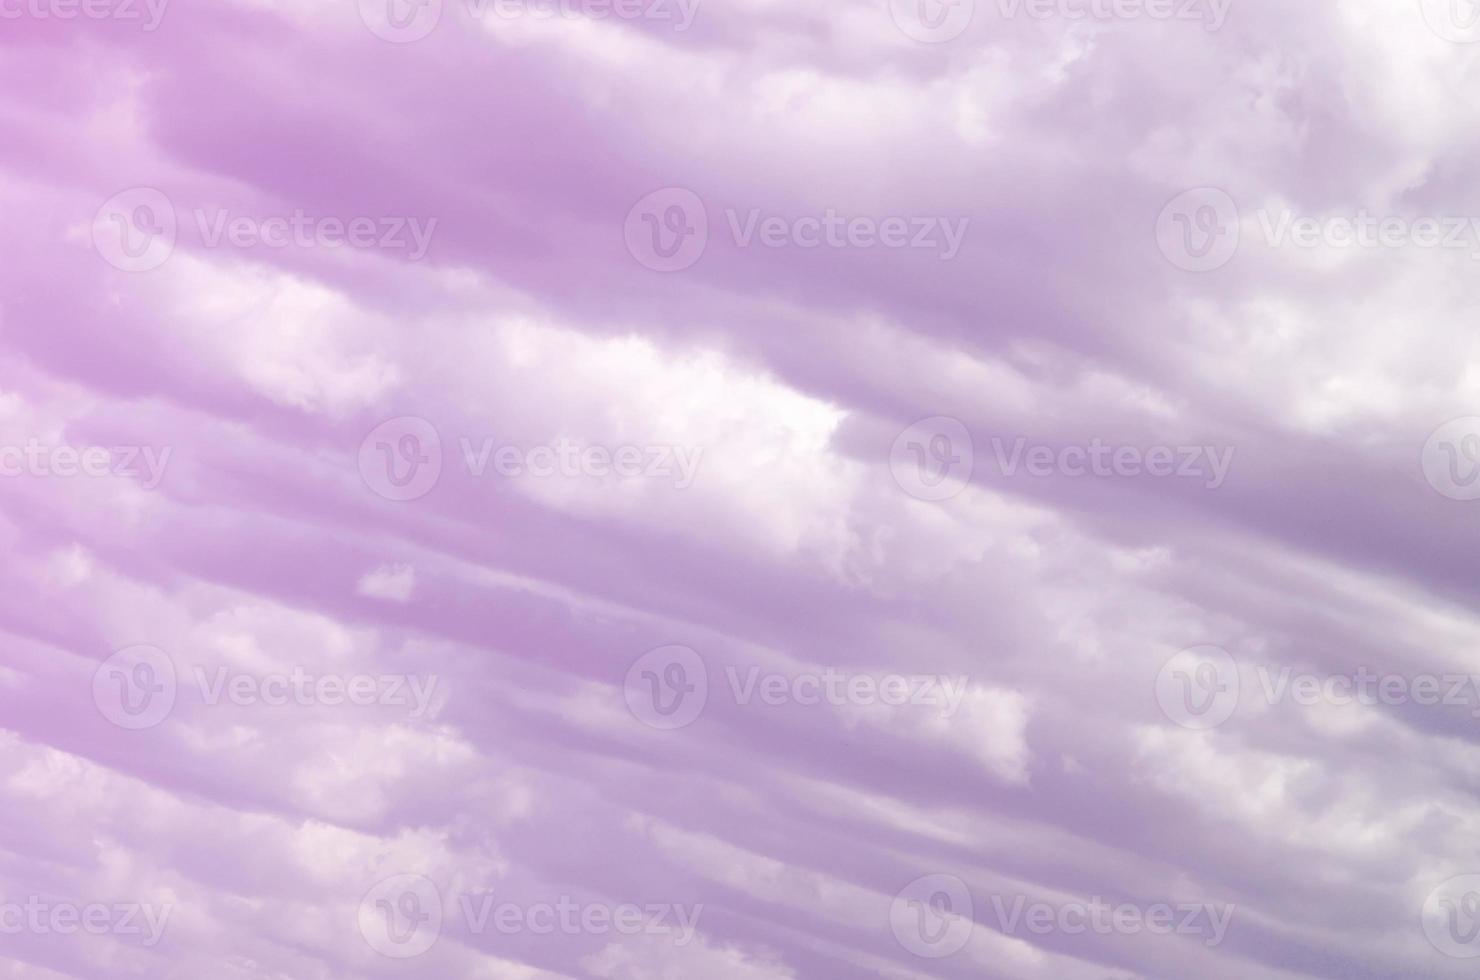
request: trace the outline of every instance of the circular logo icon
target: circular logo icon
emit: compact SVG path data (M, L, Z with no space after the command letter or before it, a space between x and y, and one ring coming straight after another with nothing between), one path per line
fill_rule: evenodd
M1218 188L1204 187L1185 191L1167 203L1157 220L1156 235L1162 254L1175 266L1186 271L1205 272L1220 268L1232 260L1238 249L1240 241L1240 215L1236 204L1226 192Z
M974 928L974 912L972 896L965 882L952 875L934 874L919 878L907 885L894 898L890 912L891 928L896 939L904 949L922 958L937 959L952 955L966 946Z
M1449 499L1469 501L1480 498L1480 417L1462 417L1443 424L1431 434L1424 446L1422 454L1422 468L1426 479L1432 488Z
M1171 657L1162 667L1156 682L1156 698L1161 709L1168 719L1183 727L1194 730L1207 730L1223 724L1234 714L1240 699L1240 676L1237 663L1231 654L1219 647L1211 645L1200 645L1183 650Z
M626 244L629 251L645 268L660 272L676 272L690 268L703 256L708 243L708 217L704 204L697 194L684 188L670 187L649 194L636 203L628 213L624 228Z
M420 956L432 948L441 934L443 919L442 900L436 884L424 876L405 874L386 878L370 889L361 901L358 912L358 925L363 938L374 951L386 957L404 959Z
M175 705L178 688L176 671L172 660L165 651L151 645L136 645L119 650L101 663L93 675L92 692L95 704L103 716L118 727L135 731L152 728L163 722L171 713Z
M1456 43L1474 43L1480 40L1480 3L1475 0L1419 0L1425 21L1433 32L1444 40Z
M628 670L624 684L624 695L630 711L638 720L655 729L672 730L685 727L693 723L705 708L708 698L708 679L705 664L697 652L682 645L668 645L650 651L638 659Z
M362 441L358 456L358 467L368 488L386 499L402 502L422 498L438 484L442 468L442 453L440 437L435 427L425 419L409 416L392 419L380 424Z
M146 272L162 266L172 255L177 239L177 217L173 204L163 192L150 187L137 187L120 192L109 199L96 213L92 227L92 238L95 249L104 260L114 267L127 272Z
M1427 898L1422 913L1424 931L1431 944L1444 955L1459 959L1480 958L1480 874L1468 874L1452 878L1438 886Z
M889 0L890 12L898 29L910 39L924 43L944 43L956 39L970 26L975 14L976 0Z
M411 43L427 37L437 26L441 19L443 11L443 0L358 0L361 18L370 31L382 39L394 43Z
M948 417L933 417L918 421L900 434L893 443L890 456L890 468L895 481L905 492L918 499L929 501L941 501L956 496L967 486L974 469L974 447L969 431L961 421Z

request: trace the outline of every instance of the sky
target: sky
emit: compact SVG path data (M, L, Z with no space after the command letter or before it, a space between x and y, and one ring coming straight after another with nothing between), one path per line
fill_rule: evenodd
M1480 7L1467 0L831 0L0 0L0 736L0 980L691 980L1459 980L1480 956L1480 335L1473 328L1480 260Z

